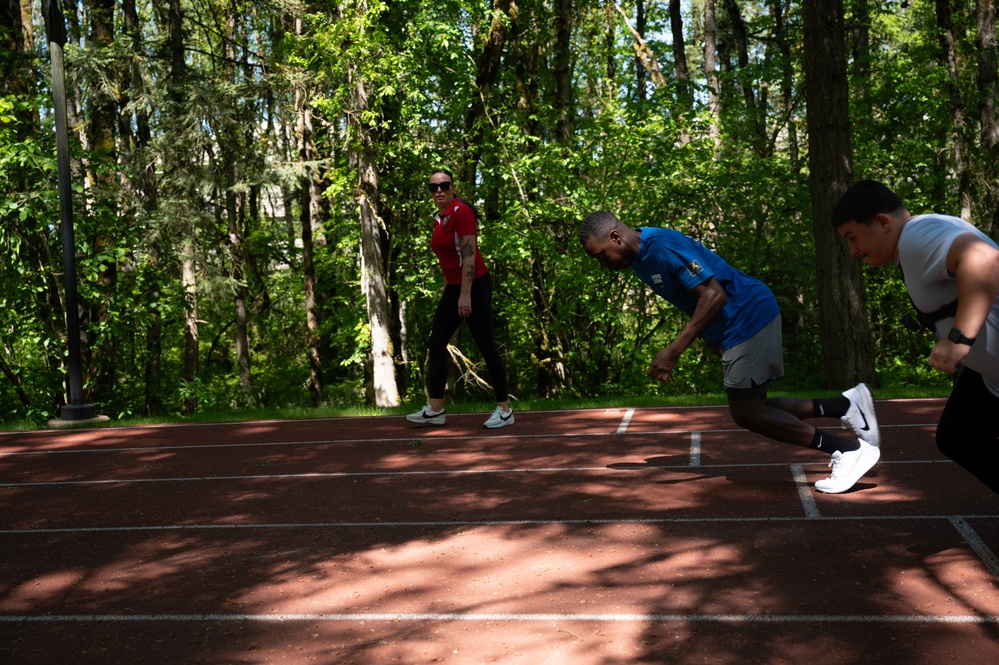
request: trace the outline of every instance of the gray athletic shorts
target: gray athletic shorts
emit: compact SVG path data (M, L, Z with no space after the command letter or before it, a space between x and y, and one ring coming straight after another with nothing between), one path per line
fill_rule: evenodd
M724 374L724 384L731 399L758 399L766 396L766 386L769 381L782 377L784 373L782 347L782 338L781 317L778 315L760 331L749 340L724 351L722 358Z

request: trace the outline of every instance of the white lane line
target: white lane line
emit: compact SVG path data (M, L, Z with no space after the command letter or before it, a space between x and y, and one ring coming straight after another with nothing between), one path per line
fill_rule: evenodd
M804 473L802 464L792 463L790 467L797 489L804 513L806 518L820 518L821 514L815 501L811 486Z
M86 486L100 485L226 481L315 479L359 478L372 477L446 476L504 474L551 473L609 471L619 473L623 471L670 471L681 472L691 469L692 465L675 465L671 466L641 466L624 469L607 466L504 468L466 469L444 469L405 471L392 471L386 470L318 473L259 474L243 475L181 477L149 478L126 478L91 480L0 482L0 490L39 487ZM753 463L697 465L698 470L713 469L758 468L783 467L785 462ZM885 462L879 464L953 464L948 460L913 460ZM802 464L806 466L828 466L820 462Z
M699 467L701 463L701 431L695 431L691 433L690 440L691 440L690 451L690 455L689 466L694 467Z
M237 449L253 447L311 445L321 445L341 442L327 439L325 440L293 441L274 441L254 443L230 444L210 444L188 445L153 446L130 447L120 448L116 447L85 449L71 449L28 451L4 453L0 453L0 458L7 457L36 455L80 454L163 451L170 450L187 450L229 448ZM401 440L414 440L412 437Z
M59 528L0 529L0 536L20 535L100 533L111 532L198 531L261 529L343 529L366 528L442 528L512 526L541 526L644 525L767 524L796 523L814 521L811 517L713 517L691 518L555 519L418 521L328 522L284 523L250 523L188 524L148 526L69 527ZM954 516L938 515L914 516L876 515L872 516L827 516L822 518L822 522L890 522L911 521L920 522L950 520ZM962 519L997 520L999 515L965 515Z
M635 412L635 408L632 408L627 410L615 434L622 434L626 433Z
M243 448L272 446L362 444L399 443L406 443L415 441L445 443L452 441L482 440L484 435L422 436L417 431L405 437L365 438L331 440L301 441L280 441L245 443L232 443L150 446L119 448L62 449L58 450L35 450L0 453L0 458L6 457L63 454L81 454L181 450L214 449L220 448L238 450ZM564 433L487 435L488 441L581 438L587 437L596 438L612 436L607 430L601 431ZM633 433L637 435L648 436L686 434L690 430L653 430ZM744 429L721 429L709 431L720 433L745 432Z
M467 469L404 471L339 472L288 474L266 474L221 476L113 479L69 481L42 481L19 483L0 483L0 490L17 488L123 484L194 482L219 481L266 480L351 478L360 477L467 475L484 474L562 472L611 471L605 466L587 467L518 468L504 469Z
M999 579L999 557L988 546L967 522L965 518L957 516L948 518L950 522L975 553L976 553L983 563L993 576Z
M69 430L68 434L105 432L150 431L180 428L216 427L247 428L272 425L329 423L339 421L375 420L380 421L401 418L401 414L381 414L364 416L337 416L289 419L274 419L243 421L168 423L92 428L81 428ZM681 406L657 406L637 407L638 411L677 411L720 410L729 408L727 404L702 404ZM53 434L52 430L46 429L0 432L0 441L6 438L18 438L28 436L50 438ZM545 409L518 411L518 413L536 415L582 413L593 412L593 408L577 408L573 409ZM876 403L895 404L917 404L929 402L945 403L946 398L901 398L882 400L877 398ZM476 413L461 413L454 416L476 416ZM937 422L913 426L937 426ZM911 425L895 425L902 427Z
M287 419L275 419L240 421L236 420L212 422L168 423L91 428L77 428L67 431L67 435L136 431L143 432L175 428L220 427L240 428L245 429L264 426L281 425L320 424L341 421L356 422L360 420L370 420L383 421L403 418L403 414L382 414L378 415L340 416ZM637 407L636 410L651 411L695 411L728 409L727 404L704 404L681 406L657 406ZM570 409L545 409L518 411L520 415L565 415L575 413L591 413L598 410L606 411L606 408L574 408ZM54 436L51 428L19 431L0 432L0 439L33 436L48 438ZM451 414L456 418L464 416L479 418L478 412L464 412ZM915 398L907 401L921 401ZM938 398L942 403L946 398Z
M221 443L211 444L135 446L123 448L117 447L93 448L72 448L53 450L28 450L8 452L0 452L0 459L8 457L25 456L108 453L154 451L213 449L222 448L236 450L253 447L307 445L331 445L361 443L367 444L390 443L403 443L418 440L426 442L439 442L481 440L486 437L490 442L500 440L524 440L598 437L615 436L606 431L533 434L467 434L447 436L421 436L418 429L405 437L361 438L332 440L296 441L277 441L242 443ZM666 429L632 432L634 436L684 435L692 431L683 429ZM744 428L721 428L723 429L700 430L704 433L722 434L747 432ZM920 427L936 427L935 423L913 425L882 425L881 429Z
M580 622L668 623L677 622L773 624L821 624L844 623L883 624L999 624L999 615L969 615L947 616L921 615L804 615L710 614L598 613L322 613L296 614L286 613L281 614L166 614L24 615L0 615L0 623L84 623L105 622L120 623L143 622L179 622L188 623L233 621L246 622L356 622L369 621L414 622L466 621L477 622L508 621L531 622Z

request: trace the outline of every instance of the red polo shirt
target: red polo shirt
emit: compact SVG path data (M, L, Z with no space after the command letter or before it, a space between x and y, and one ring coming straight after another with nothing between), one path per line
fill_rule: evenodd
M470 235L477 235L477 225L475 215L469 206L455 198L445 210L437 215L431 239L431 246L438 259L444 274L445 280L448 285L460 284L462 280L462 259L460 251L460 238ZM483 275L489 271L476 244L475 267L474 279Z

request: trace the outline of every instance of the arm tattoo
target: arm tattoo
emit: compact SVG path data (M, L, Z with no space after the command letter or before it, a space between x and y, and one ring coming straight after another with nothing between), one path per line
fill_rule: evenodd
M464 259L475 257L476 240L474 235L468 235L462 237L460 240L460 244L462 256Z
M460 242L461 252L466 272L470 277L474 278L475 269L476 237L473 235L462 236Z

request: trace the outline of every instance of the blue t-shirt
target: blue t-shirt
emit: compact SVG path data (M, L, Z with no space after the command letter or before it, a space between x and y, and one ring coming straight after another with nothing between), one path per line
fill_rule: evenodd
M630 264L635 274L657 294L691 316L695 310L698 300L691 290L714 277L726 292L727 302L721 311L709 322L703 332L707 341L725 350L747 341L779 315L779 307L773 294L765 284L728 265L722 258L689 236L671 229L643 227L638 230L642 236L637 257Z

